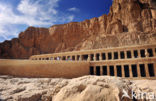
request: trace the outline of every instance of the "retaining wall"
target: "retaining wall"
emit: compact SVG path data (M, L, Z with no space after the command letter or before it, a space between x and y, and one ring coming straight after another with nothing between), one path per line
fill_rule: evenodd
M0 60L0 75L10 75L20 77L44 77L61 78L73 78L82 76L87 75L89 75L89 62L77 62L67 61L69 62L63 61L48 61L26 60Z

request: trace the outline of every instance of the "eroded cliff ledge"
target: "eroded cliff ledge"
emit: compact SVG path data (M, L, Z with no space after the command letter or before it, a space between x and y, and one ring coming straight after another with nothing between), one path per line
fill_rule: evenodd
M32 55L38 54L58 52L67 51L78 50L93 49L100 48L115 47L129 45L145 44L152 43L156 43L156 16L155 1L153 0L114 0L113 4L108 15L103 15L98 18L93 18L89 20L86 20L82 22L73 22L66 24L59 25L55 25L49 28L38 28L30 27L25 31L20 33L18 38L13 39L10 41L6 41L2 43L0 43L0 58L27 58Z

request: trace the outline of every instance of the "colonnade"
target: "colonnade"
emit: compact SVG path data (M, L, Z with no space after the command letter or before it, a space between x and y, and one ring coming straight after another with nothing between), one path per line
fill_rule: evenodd
M40 55L42 56L35 56L30 59L35 60L64 60L68 61L66 60L77 61L95 61L110 60L127 59L135 59L139 58L154 57L156 56L156 48L148 48L146 49L140 49L118 50L114 50L108 51L110 50L102 51L100 50L99 52L95 50L96 51L87 52L86 50L86 53L77 52L74 54L71 53L73 52L66 54L68 53L61 54L56 55L55 53L50 56L46 55L44 56Z
M130 64L114 65L105 65L107 64L102 65L90 66L90 75L100 75L98 76L103 75L113 76L124 77L132 77L130 78L135 77L155 77L156 73L156 71L154 67L156 67L156 64L154 63L142 63L140 64Z
M89 71L88 69L88 74L93 75L106 75L124 77L156 77L156 44L152 44L154 45L145 45L126 47L121 47L102 49L98 49L79 51L67 52L59 53L47 54L39 55L35 55L30 57L31 60L45 60L54 62L53 61L53 60L58 61L88 61L90 64Z

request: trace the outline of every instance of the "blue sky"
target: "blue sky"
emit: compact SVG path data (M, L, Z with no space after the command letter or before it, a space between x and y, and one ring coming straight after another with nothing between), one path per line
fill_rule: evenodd
M23 31L29 26L42 27L49 27L55 24L62 24L70 22L77 22L82 21L86 19L89 19L94 17L98 17L104 14L108 14L110 6L112 5L112 0L0 0L0 42L2 42L5 40L9 40L15 37L18 37L18 34Z

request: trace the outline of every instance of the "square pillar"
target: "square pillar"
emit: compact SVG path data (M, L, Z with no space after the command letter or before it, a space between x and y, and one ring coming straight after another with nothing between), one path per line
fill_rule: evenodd
M102 53L99 53L99 60L102 61Z
M94 61L96 61L96 54L94 54Z
M65 60L68 60L68 56L65 56Z
M121 65L122 77L125 77L124 65Z
M150 77L149 74L148 65L149 64L145 63L145 69L146 77Z
M77 55L75 55L75 61L77 61Z
M127 59L127 51L124 51L125 59Z
M153 55L155 58L156 55L155 48L152 48Z
M137 65L137 71L138 77L141 77L140 67L138 63Z
M133 77L132 70L132 65L130 63L129 68L129 73L130 77Z
M145 50L145 57L149 57L149 54L146 48Z
M110 76L110 68L108 64L107 67L107 75Z
M121 59L120 52L121 51L117 51L118 53L118 59Z
M108 59L108 52L105 52L106 62Z
M88 58L87 61L91 61L91 54L88 54Z
M141 58L141 54L139 49L137 50L138 52L138 58Z
M132 58L136 58L134 56L134 50L131 50L131 54Z
M112 60L114 60L114 52L111 52L112 56Z
M80 61L82 61L82 55L80 55L79 60Z
M100 75L103 75L103 68L104 67L100 66Z

